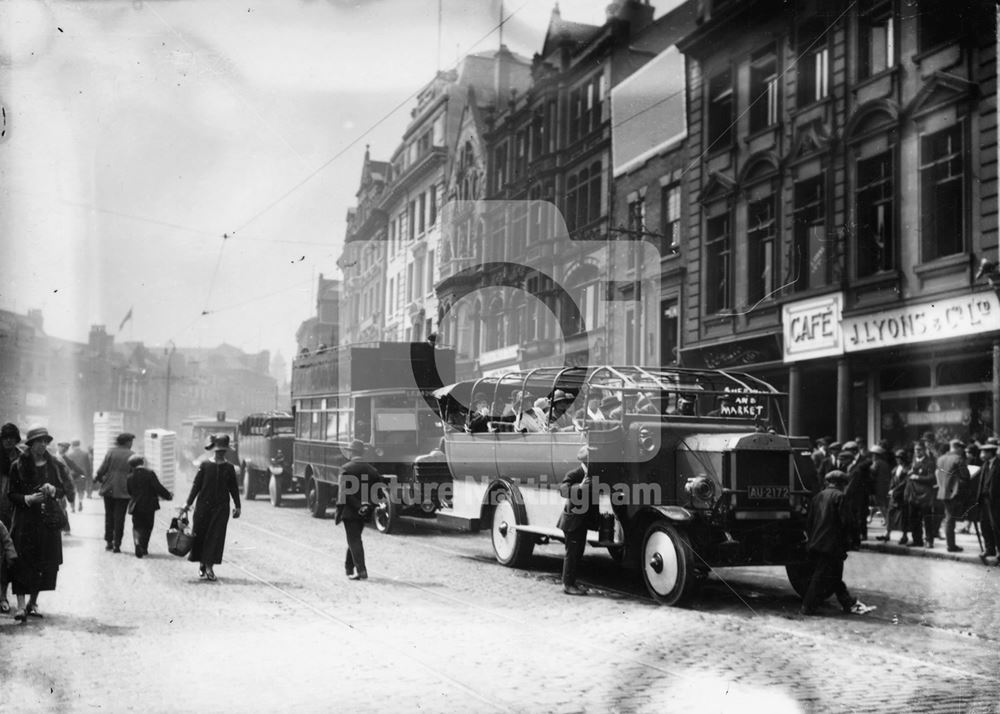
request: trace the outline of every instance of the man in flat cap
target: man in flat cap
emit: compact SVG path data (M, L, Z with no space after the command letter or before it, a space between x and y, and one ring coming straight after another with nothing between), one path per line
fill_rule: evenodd
M936 470L938 497L943 503L945 511L944 526L948 552L959 552L964 550L955 543L955 526L957 518L962 511L970 476L966 463L965 444L959 439L953 439L950 443L949 451L938 458Z
M867 521L871 489L871 458L862 456L859 444L855 441L848 441L843 444L838 461L838 469L844 471L848 478L844 493L850 518L850 549L856 549L862 541L867 540Z
M864 604L850 594L843 580L843 567L851 541L852 518L843 491L849 475L840 470L833 470L825 475L826 487L813 497L807 517L808 553L814 567L812 577L801 607L802 615L815 615L826 594L832 589L844 613L864 614L876 608Z
M979 557L984 564L988 564L987 557L997 557L1000 540L1000 459L998 459L998 445L991 440L980 445L980 454L983 460L978 489L976 496L979 507L981 528L984 545L984 550ZM1000 558L995 563L1000 566Z

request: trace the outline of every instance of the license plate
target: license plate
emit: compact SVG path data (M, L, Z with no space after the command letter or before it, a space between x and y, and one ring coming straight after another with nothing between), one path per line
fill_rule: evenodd
M789 496L789 488L782 486L749 486L748 497L753 500L770 500L787 499Z

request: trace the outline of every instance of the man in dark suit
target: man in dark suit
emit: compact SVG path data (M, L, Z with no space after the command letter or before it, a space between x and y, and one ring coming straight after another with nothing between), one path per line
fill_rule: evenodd
M345 572L351 580L364 580L368 578L362 536L364 523L372 508L372 490L375 485L384 481L380 473L370 464L361 460L366 450L365 442L355 439L349 445L350 460L345 463L341 469L338 489L335 522L344 524L348 547L345 560Z
M560 485L560 495L567 500L557 525L564 533L566 554L564 560L562 574L564 593L571 595L585 595L587 591L576 584L576 571L586 545L588 528L594 525L598 516L597 494L595 490L588 463L589 455L593 448L583 444L576 455L582 464L566 473Z
M147 554L150 537L154 523L155 511L160 509L159 499L172 500L172 493L161 484L155 472L144 467L145 461L141 455L133 455L127 460L131 471L127 479L126 486L130 499L127 510L132 515L134 550L136 558L141 558Z
M938 458L936 472L939 499L943 502L945 510L944 526L948 552L959 552L964 550L955 543L955 525L957 517L962 511L970 476L965 459L965 445L961 440L955 439L950 442L950 450Z
M104 499L105 511L105 532L106 550L119 553L124 531L125 518L130 497L127 490L127 479L130 472L127 460L133 455L132 446L135 436L130 433L121 433L116 438L116 445L107 452L103 462L96 472L95 482L100 484L99 495Z
M980 453L984 461L980 474L978 490L976 495L979 507L982 537L984 542L984 551L979 557L984 564L988 564L987 557L997 557L1000 540L1000 459L998 459L998 444L989 440L980 446ZM996 562L1000 566L1000 558Z
M842 470L833 470L825 475L826 488L813 497L807 518L808 553L814 569L801 609L803 615L816 615L818 607L831 587L844 613L864 614L874 609L851 596L843 580L843 565L852 542L854 523L850 505L842 490L850 477Z

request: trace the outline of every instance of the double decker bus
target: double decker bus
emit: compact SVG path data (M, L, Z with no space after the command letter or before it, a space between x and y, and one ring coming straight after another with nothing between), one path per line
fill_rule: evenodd
M330 348L297 357L293 362L291 391L295 430L291 485L305 494L307 507L312 517L323 517L331 500L335 500L340 469L349 457L347 447L355 438L367 444L363 459L374 465L389 483L379 490L373 519L378 530L389 533L400 515L432 515L440 505L435 488L422 488L414 474L414 460L439 444L442 426L433 408L432 390L455 379L455 354L453 349L437 347L429 342L410 343L376 342Z

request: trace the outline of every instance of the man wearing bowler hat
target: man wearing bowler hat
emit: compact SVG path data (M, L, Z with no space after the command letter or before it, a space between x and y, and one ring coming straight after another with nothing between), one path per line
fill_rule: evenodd
M362 535L364 523L372 509L373 496L372 491L375 485L383 482L383 478L374 466L361 460L367 448L364 442L354 439L348 448L350 459L342 466L338 484L337 503L335 513L335 523L339 524L343 522L348 546L345 559L345 572L350 580L364 580L368 579Z
M577 455L580 465L566 473L560 485L560 495L567 500L557 525L564 533L566 555L563 562L562 578L564 593L571 595L585 595L587 591L576 584L576 571L586 546L588 529L595 526L599 515L597 495L590 470L589 457L594 448L583 444L578 450Z
M938 490L938 498L943 502L945 511L944 526L948 552L959 552L963 550L955 542L955 526L957 517L961 513L970 477L965 456L965 444L959 439L953 439L950 443L949 451L938 458L935 472Z

